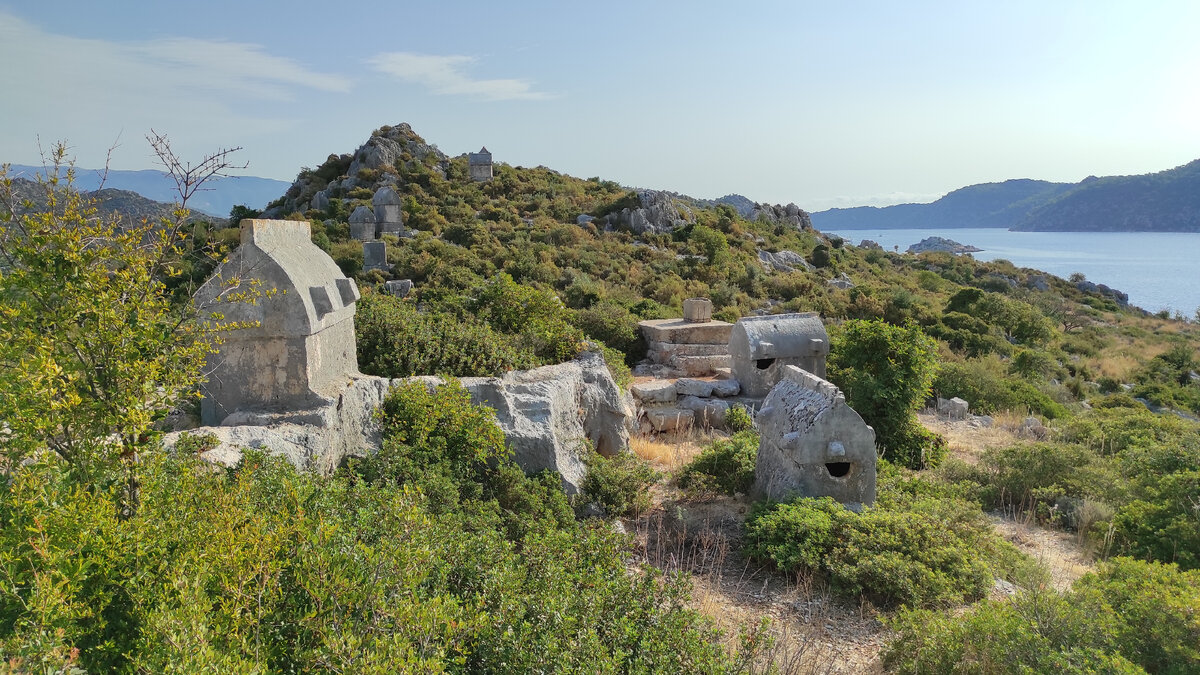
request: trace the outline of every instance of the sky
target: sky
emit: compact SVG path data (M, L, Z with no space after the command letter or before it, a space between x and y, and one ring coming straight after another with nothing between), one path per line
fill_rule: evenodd
M1018 177L1075 182L1091 175L1127 175L1166 170L1200 157L1200 39L1200 1L1031 1L783 2L543 2L450 0L369 2L207 0L203 2L42 0L0 1L0 162L38 164L40 147L65 139L81 167L101 167L110 148L112 169L154 168L147 132L165 133L182 159L195 161L220 148L236 147L246 174L291 181L302 167L317 167L330 153L352 153L377 127L403 122L451 156L488 147L496 161L710 198L736 192L758 202L795 203L808 210L931 200L957 187Z

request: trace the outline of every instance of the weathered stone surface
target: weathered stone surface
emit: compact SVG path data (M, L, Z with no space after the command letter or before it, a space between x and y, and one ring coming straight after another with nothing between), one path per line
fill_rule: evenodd
M581 226L592 222L596 220L595 217L588 214L582 214L576 217L576 223Z
M716 397L727 398L736 396L740 393L741 389L740 383L735 379L718 379L711 382L712 386L711 395Z
M219 444L202 455L205 459L234 467L240 460L244 448L260 449L287 458L297 469L325 474L332 473L346 456L361 456L379 449L380 431L375 413L389 389L390 381L384 378L358 375L348 379L348 384L333 396L316 401L309 407L279 412L243 410L227 415L218 426L207 426L184 432L169 433L164 436L164 447L173 448L182 434L215 435Z
M308 222L246 219L241 222L241 244L197 292L194 301L198 311L222 313L224 321L258 324L226 334L219 353L209 357L209 380L202 388L201 423L211 426L239 409L278 411L310 408L337 394L358 371L353 318L359 292L353 280L346 278L328 255L312 243ZM255 303L216 303L216 299L235 282L260 281L262 289L278 292Z
M372 210L365 206L358 206L351 214L348 221L350 230L351 237L360 241L370 241L376 239L377 226L374 214Z
M856 286L849 277L844 272L839 277L831 279L827 282L829 286L843 290L848 290L853 288Z
M705 323L712 320L713 304L708 298L690 298L683 301L683 306L684 320L691 323Z
M498 422L519 466L528 473L548 469L558 472L568 493L577 494L585 474L583 441L590 441L597 452L609 456L626 450L633 421L632 412L599 353L586 352L570 362L524 371L513 371L499 378L461 378L461 382L476 403L487 405L496 410Z
M402 298L406 297L411 291L413 287L413 282L407 278L400 280L391 280L384 282L384 288L386 292L396 297Z
M730 367L732 362L728 354L722 355L700 356L679 356L669 360L668 365L675 371L685 377L701 377L713 375L718 369Z
M952 420L961 420L966 419L969 410L969 406L968 402L958 397L950 398L947 411L947 415Z
M702 380L689 378L683 378L675 381L675 387L676 391L679 396L687 396L702 397L706 398L712 396L714 385L713 381Z
M704 344L727 345L734 324L721 321L712 321L700 324L687 322L683 319L663 319L659 320L645 320L638 324L648 342L654 342L676 344Z
M793 251L787 250L776 252L771 252L763 250L758 250L758 259L766 269L783 272L793 272L798 268L812 271L812 265L806 261L802 255Z
M375 270L385 271L391 268L387 261L386 250L386 243L382 241L367 241L363 243L363 249L364 257L363 270L367 272Z
M812 230L813 226L809 214L793 203L789 203L785 206L764 204L757 204L746 218L752 221L765 220L772 223L781 223L789 225L801 230Z
M631 392L635 398L645 403L670 403L675 401L677 393L675 384L668 380L655 380L636 384L631 387Z
M637 190L639 206L635 208L625 208L618 212L607 215L603 219L607 226L614 227L624 226L639 234L644 232L661 233L669 232L694 220L694 215L688 207L677 201L677 195L668 192L649 190Z
M325 191L320 191L314 195L310 203L311 208L322 211L326 210L329 205L329 198Z
M845 401L844 396L834 385L795 366L784 369L783 378L769 393L756 417L761 439L756 464L753 496L757 499L786 500L790 498L829 496L852 507L873 504L875 496L876 465L875 433Z
M482 182L492 181L493 174L492 154L484 147L477 153L468 153L468 165L470 178L475 181Z
M655 363L668 363L672 358L680 356L714 356L729 355L728 344L679 344L654 342L648 350L647 355Z
M829 350L828 336L819 315L811 313L771 315L759 317L744 317L735 324L731 332L730 343L733 376L741 384L742 394L753 397L764 397L783 376L784 369L789 366L797 366L820 377L824 377L826 357Z
M916 254L928 252L946 252L956 254L978 252L983 250L973 246L961 244L955 241L939 236L932 236L908 247L907 252L911 254Z
M677 404L678 408L692 411L694 423L706 428L724 428L725 418L730 406L726 401L714 399L707 399L689 395L680 399Z
M694 411L678 408L653 408L646 410L646 417L655 431L662 432L687 430L694 424Z
M402 202L400 196L392 186L388 185L376 191L372 199L373 213L376 224L376 230L380 235L385 234L401 235L405 233L403 222Z

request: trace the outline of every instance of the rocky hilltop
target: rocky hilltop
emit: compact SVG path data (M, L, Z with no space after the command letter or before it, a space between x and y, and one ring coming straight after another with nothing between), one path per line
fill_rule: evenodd
M908 247L907 252L912 254L916 254L932 252L945 252L957 254L978 252L984 250L973 246L965 245L950 239L936 236L932 236Z

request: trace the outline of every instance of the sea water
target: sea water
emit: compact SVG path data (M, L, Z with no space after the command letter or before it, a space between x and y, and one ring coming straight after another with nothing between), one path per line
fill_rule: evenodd
M865 239L873 240L891 252L897 245L902 253L911 245L931 236L939 236L984 250L971 255L982 261L1005 259L1017 266L1037 269L1064 278L1080 272L1089 280L1127 293L1131 304L1153 312L1168 310L1194 320L1200 304L1200 233L1166 233L1016 232L995 228L982 229L908 229L876 230L866 229L826 231L856 245Z

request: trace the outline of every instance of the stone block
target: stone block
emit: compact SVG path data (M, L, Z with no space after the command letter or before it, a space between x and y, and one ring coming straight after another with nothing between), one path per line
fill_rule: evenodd
M710 381L688 378L682 378L675 382L676 393L680 396L687 396L707 398L712 395L714 383Z
M712 382L712 386L711 395L722 398L737 396L741 390L740 383L734 379L719 379Z
M655 342L681 344L697 344L728 345L733 325L723 321L712 321L705 323L690 323L683 319L663 319L659 320L646 320L638 324L648 342Z
M676 407L692 411L694 423L703 427L712 428L724 428L725 418L730 406L727 401L700 398L695 396L685 396L679 400Z
M411 291L413 287L413 282L407 278L402 280L389 280L384 283L384 288L386 292L396 297L403 298L407 296Z
M727 354L717 356L685 356L673 358L668 365L686 377L696 377L711 376L717 368L726 368L731 366L731 357Z
M691 323L706 323L711 321L713 308L712 302L706 298L691 298L684 300L683 305L684 320Z
M678 356L700 356L723 355L729 354L728 344L687 344L652 342L648 346L648 355L654 362L666 363L672 358Z
M386 251L386 243L382 241L364 241L363 246L364 260L363 269L366 273L375 270L385 271L391 268L387 262Z
M647 418L654 430L659 432L688 430L693 425L695 416L692 410L673 408L653 408L646 411Z
M631 390L633 396L644 403L673 403L676 399L676 391L675 384L668 380L655 380L632 385Z
M948 416L951 420L961 420L966 419L969 410L969 406L968 402L958 397L950 398L947 412Z

